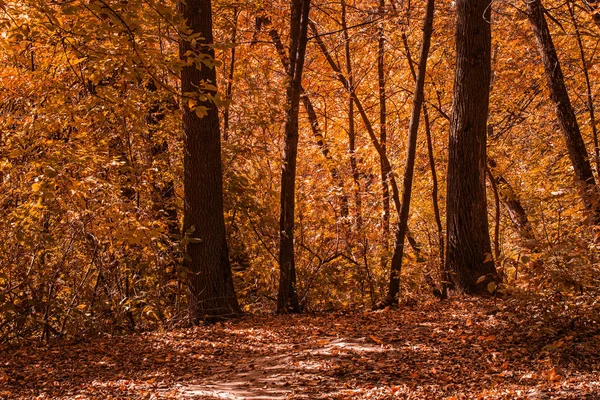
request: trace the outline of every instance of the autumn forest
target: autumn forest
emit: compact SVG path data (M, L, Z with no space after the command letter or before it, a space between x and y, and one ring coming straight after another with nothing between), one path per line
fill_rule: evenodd
M264 399L304 398L425 399L596 399L600 397L600 107L600 3L595 0L43 0L0 0L0 398L199 398Z

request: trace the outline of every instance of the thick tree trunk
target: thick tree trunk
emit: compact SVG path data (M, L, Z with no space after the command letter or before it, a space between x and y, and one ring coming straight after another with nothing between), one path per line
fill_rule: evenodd
M187 0L178 6L190 31L181 33L180 48L180 57L186 64L181 73L184 139L184 231L190 238L184 264L187 275L189 316L193 325L203 321L235 316L240 312L234 289L229 261L223 210L221 150L218 110L212 101L198 101L199 106L205 107L207 113L202 117L198 116L196 110L189 107L190 101L197 97L198 88L205 82L216 85L216 71L197 61L195 55L201 53L214 57L214 52L210 46L213 42L211 0ZM192 35L201 39L194 39L195 45L188 38Z
M410 207L416 150L417 139L421 110L424 98L424 87L428 55L430 46L432 32L434 8L434 0L427 0L426 11L423 28L423 41L421 47L421 51L415 85L413 105L409 127L409 133L407 142L407 152L403 182L403 186L398 225L395 240L395 246L391 266L390 278L386 303L395 304L398 302L398 298L400 285L400 275L404 250L404 242L407 231Z
M600 224L600 204L598 200L596 185L586 149L573 108L571 104L561 67L545 17L544 10L540 0L526 0L528 17L533 31L544 68L547 83L550 93L550 97L555 106L556 113L561 130L565 139L569 155L575 175L581 186L582 200L590 221L594 225Z
M289 66L287 70L286 112L285 133L285 139L282 170L280 207L280 246L279 261L280 275L277 308L278 313L297 312L301 311L296 290L296 278L294 248L295 189L297 148L298 144L298 119L301 88L301 83L307 40L307 31L310 0L292 0L291 8L290 43Z
M447 244L446 259L447 269L453 273L453 278L458 289L471 294L488 293L487 287L490 282L497 282L498 278L492 255L488 224L485 179L486 157L486 129L489 101L491 70L491 53L490 0L457 0L456 53L456 68L454 82L454 96L448 159L447 198Z

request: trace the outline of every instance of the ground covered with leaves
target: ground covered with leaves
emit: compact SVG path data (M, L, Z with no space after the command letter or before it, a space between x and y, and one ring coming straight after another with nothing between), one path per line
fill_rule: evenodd
M248 316L238 320L190 329L97 338L76 342L60 342L45 346L24 346L0 351L0 398L38 398L67 399L108 398L286 399L350 398L377 399L596 399L600 398L600 300L591 296L569 297L559 295L548 298L514 298L503 300L455 299L443 302L433 301L392 310L347 313L287 316Z

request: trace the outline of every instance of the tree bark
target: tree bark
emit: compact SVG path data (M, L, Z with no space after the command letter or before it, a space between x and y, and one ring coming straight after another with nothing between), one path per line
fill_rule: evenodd
M540 0L526 0L527 13L536 41L545 71L545 76L550 93L550 97L554 105L559 124L564 137L576 178L581 187L581 197L591 223L595 225L600 224L600 206L598 199L596 185L585 145L566 87L563 74L553 41L544 14L545 10Z
M296 288L296 278L294 248L295 189L296 167L298 140L298 120L302 74L304 63L307 40L307 31L310 0L293 0L291 4L289 64L287 72L285 139L283 158L280 203L280 243L279 262L280 274L277 307L278 313L299 312L300 308Z
M188 27L187 32L181 32L180 47L180 59L186 63L181 72L184 143L184 230L189 240L184 265L187 275L189 316L192 323L197 325L199 322L237 316L240 312L234 289L229 260L223 209L223 193L221 153L218 110L213 101L198 99L198 89L205 82L216 86L216 72L214 68L208 67L197 59L198 54L208 55L214 59L212 27L212 13L210 0L187 0L177 5ZM189 108L194 99L205 111L205 115L201 117L195 108ZM214 92L208 91L207 95L214 95ZM199 38L192 41L191 35Z
M493 261L487 216L487 203L485 182L487 125L491 72L491 53L490 0L457 0L456 53L456 68L454 82L454 95L448 156L447 199L447 243L446 260L447 270L452 271L454 281L458 289L469 294L488 294L487 285L499 280Z
M405 168L403 179L403 186L401 204L398 226L395 239L395 247L392 259L389 285L386 301L387 304L397 304L400 285L400 275L404 250L404 242L407 231L412 189L417 140L421 110L424 98L424 87L428 55L431 41L435 0L427 0L426 11L423 27L423 41L421 47L421 51L415 85L413 105L409 126L409 130Z

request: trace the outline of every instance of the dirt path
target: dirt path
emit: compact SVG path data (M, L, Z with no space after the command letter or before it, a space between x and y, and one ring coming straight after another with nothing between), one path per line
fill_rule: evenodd
M369 344L365 338L352 339L343 338L334 340L322 339L320 343L329 342L322 347L297 351L287 351L282 354L270 355L256 358L252 361L238 364L232 371L224 369L207 379L208 384L188 386L182 391L183 395L191 397L208 397L228 399L284 399L294 394L293 385L298 389L305 385L314 386L313 382L319 382L319 372L325 367L340 363L343 357L353 354L363 354L371 352L385 352L383 345ZM313 392L313 395L322 396Z
M160 398L217 399L390 399L600 399L600 345L599 306L588 303L550 306L543 302L510 300L496 303L470 300L431 303L411 309L338 315L312 315L277 317L247 317L242 320L193 329L95 339L85 343L63 343L41 348L28 347L0 353L0 399L38 398L43 399L156 399Z

